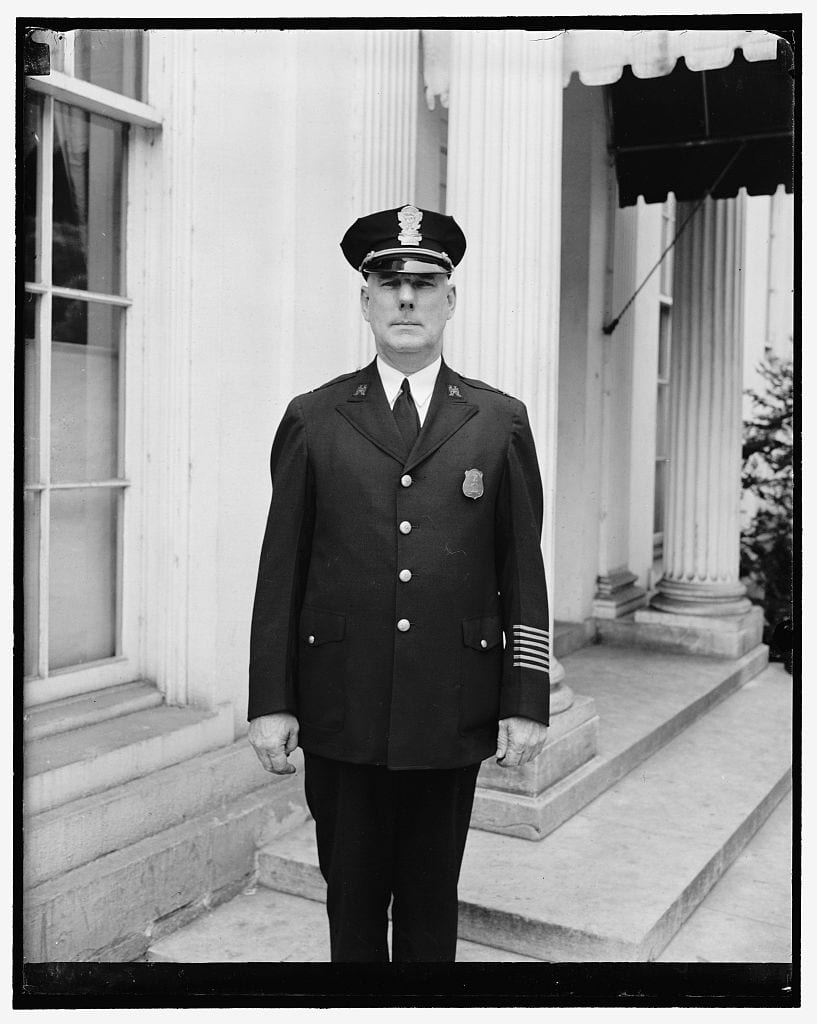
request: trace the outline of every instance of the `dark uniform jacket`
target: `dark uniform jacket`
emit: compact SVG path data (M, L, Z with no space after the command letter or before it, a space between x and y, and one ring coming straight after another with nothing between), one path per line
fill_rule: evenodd
M519 715L548 723L550 637L546 585L540 543L543 510L541 481L526 409L520 401L441 365L422 429L410 453L406 451L374 363L292 400L276 433L271 456L273 494L261 554L251 633L249 719L283 710L298 716L302 749L332 759L402 768L449 768L475 763L495 753L499 718Z

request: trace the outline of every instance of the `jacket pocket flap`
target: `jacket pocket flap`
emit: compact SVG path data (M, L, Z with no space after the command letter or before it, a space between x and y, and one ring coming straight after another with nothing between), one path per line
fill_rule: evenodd
M463 641L465 645L478 650L490 650L502 641L502 631L501 620L499 616L481 616L462 621L463 635Z
M300 619L299 638L310 646L319 646L326 643L342 641L345 637L346 617L336 613L309 608L303 608Z

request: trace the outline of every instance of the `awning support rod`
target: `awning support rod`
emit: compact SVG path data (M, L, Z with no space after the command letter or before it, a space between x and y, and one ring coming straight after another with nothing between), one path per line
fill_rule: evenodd
M631 146L609 147L609 152L613 155L669 150L686 149L719 145L736 142L748 142L787 138L792 138L793 131L773 131L721 138L716 137L694 140L689 140L666 143L656 143Z
M746 145L746 141L742 141L738 148L729 160L714 182L695 206L678 229L674 236L633 294L623 307L619 315L602 328L604 334L608 336L613 333L624 314L651 277L661 264L668 253L674 246L685 228L706 200L720 183Z

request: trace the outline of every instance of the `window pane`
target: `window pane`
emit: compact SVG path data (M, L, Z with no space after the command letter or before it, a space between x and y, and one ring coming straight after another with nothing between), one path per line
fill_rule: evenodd
M673 263L674 249L670 249L664 257L661 263L661 272L660 290L662 294L671 297L673 293ZM669 244L672 236L669 237L667 244Z
M54 171L53 278L55 285L105 293L118 293L120 288L122 241L121 236L124 127L112 120L56 103L54 125Z
M116 646L117 491L106 488L52 491L50 541L49 668L57 669L113 656Z
M136 29L103 29L99 30L79 30L75 33L74 50L74 76L83 80L138 100L142 100L142 90L145 31Z
M39 647L39 572L40 516L39 512L40 494L35 492L24 492L24 532L23 547L24 551L23 584L24 651L23 655L24 675L29 676L36 675L38 670Z
M665 499L666 476L667 464L664 460L656 462L655 485L654 519L653 530L654 533L663 533L664 529Z
M24 301L25 346L24 379L24 483L40 482L39 463L40 434L39 427L39 380L40 366L39 349L37 341L37 323L36 316L40 300L38 296L27 294Z
M659 385L657 393L656 424L656 458L667 458L668 428L668 385Z
M658 365L658 377L662 380L668 380L669 376L669 354L671 319L671 307L661 304L659 314L659 342Z
M29 95L26 99L23 132L23 211L25 236L24 241L24 276L27 281L40 281L40 276L37 256L38 240L38 195L41 125L41 100L37 97Z
M118 476L119 426L119 358L122 309L104 304L53 298L51 394L51 475L54 482L83 482L113 479Z

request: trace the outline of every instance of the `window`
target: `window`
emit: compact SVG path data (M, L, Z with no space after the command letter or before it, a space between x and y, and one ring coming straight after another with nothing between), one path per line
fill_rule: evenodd
M51 64L53 69L136 100L143 100L146 65L146 34L144 30L135 29L80 30L63 34L49 33L51 48Z
M674 249L669 249L660 266L657 391L656 412L656 451L653 534L653 561L660 561L663 556L663 545L669 448L669 398L673 260ZM670 195L662 206L661 253L669 246L675 234L675 198ZM654 578L660 578L659 570Z
M50 44L53 74L42 79L28 78L24 112L23 174L25 307L24 314L24 666L27 702L36 703L120 682L137 674L122 601L128 567L126 523L132 520L128 410L128 317L131 304L126 285L128 114L117 109L118 96L102 90L120 89L133 100L143 96L144 34L107 30L43 35ZM73 98L71 75L98 88L79 87Z

